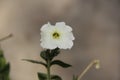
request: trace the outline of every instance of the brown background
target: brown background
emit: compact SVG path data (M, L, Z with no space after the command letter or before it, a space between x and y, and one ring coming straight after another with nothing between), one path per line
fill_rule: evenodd
M11 75L10 73L11 80L38 80L37 75L36 73L39 71L44 72L45 68L39 65L33 64L26 62L22 61L23 58L34 59L39 60L39 53L42 49L39 44L40 44L40 40L39 42L40 36L40 30L39 30L41 26L49 21L53 24L54 24L59 21L63 21L67 24L71 26L72 26L74 35L76 39L75 39L73 48L70 50L62 50L60 55L57 58L69 63L73 65L73 67L68 69L64 69L60 67L56 66L54 68L52 72L52 73L56 73L62 76L63 80L72 80L72 75L75 74L80 74L85 67L86 67L88 63L95 59L99 59L101 62L101 66L100 70L96 70L93 68L81 79L84 80L120 80L120 64L119 60L120 56L120 1L118 0L0 0L0 37L3 37L11 33L15 36L12 38L1 43L3 50L4 48L5 56L7 59L11 64Z

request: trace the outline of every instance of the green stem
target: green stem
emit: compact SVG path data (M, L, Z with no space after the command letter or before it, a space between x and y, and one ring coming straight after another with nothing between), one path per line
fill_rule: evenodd
M47 80L51 80L50 69L50 62L51 62L48 58L47 65Z

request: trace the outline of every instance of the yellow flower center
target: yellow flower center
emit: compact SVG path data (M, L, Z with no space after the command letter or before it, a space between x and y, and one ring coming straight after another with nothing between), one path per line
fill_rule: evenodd
M60 35L58 32L54 32L52 35L54 39L59 39Z

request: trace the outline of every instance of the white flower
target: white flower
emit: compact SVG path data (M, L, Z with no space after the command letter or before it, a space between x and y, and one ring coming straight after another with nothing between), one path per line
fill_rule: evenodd
M58 22L54 25L51 25L50 23L43 25L41 29L41 37L40 42L41 40L41 45L43 48L50 49L54 49L58 47L58 48L63 49L71 49L71 48L73 45L73 40L75 39L72 33L72 28L64 23L65 22Z

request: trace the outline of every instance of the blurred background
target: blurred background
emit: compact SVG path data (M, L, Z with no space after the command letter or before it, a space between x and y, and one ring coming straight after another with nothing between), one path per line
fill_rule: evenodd
M101 62L101 67L98 71L93 68L81 79L84 80L120 80L120 25L120 0L0 0L0 38L1 38L11 33L15 36L5 41L1 42L2 49L4 50L4 54L6 58L11 64L11 70L10 74L11 80L38 80L37 73L38 71L45 72L45 68L43 66L26 62L25 62L20 59L27 59L42 60L39 56L40 51L42 51L42 49L40 45L40 29L42 25L48 22L52 24L63 21L68 25L69 25L73 28L73 32L76 39L75 39L73 48L70 50L61 50L61 53L57 58L62 60L73 65L73 67L72 68L64 69L60 67L56 66L54 68L51 73L57 74L62 76L63 80L72 80L72 74L79 75L91 61L95 59L99 59Z

